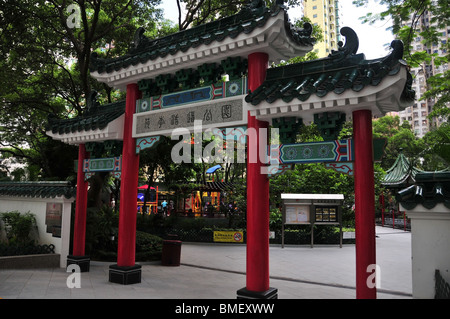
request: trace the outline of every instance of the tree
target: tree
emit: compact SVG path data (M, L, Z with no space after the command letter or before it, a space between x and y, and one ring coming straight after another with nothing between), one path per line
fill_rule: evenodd
M380 4L386 6L386 10L377 15L370 13L361 18L364 22L372 23L378 20L384 20L389 18L393 21L392 32L405 43L405 53L404 57L409 65L413 67L418 67L424 63L439 66L450 62L450 43L447 41L443 42L439 40L442 28L447 30L448 22L450 18L450 7L447 0L381 0ZM445 72L431 76L428 80L428 91L422 96L422 100L433 98L435 101L430 117L444 116L450 119L450 111L447 106L450 101L450 70ZM444 52L448 52L446 56L440 57L435 53L431 53L424 50L412 53L411 43L417 36L420 36L424 45L428 47L436 46ZM429 25L424 29L418 28L418 23L428 11L432 17ZM354 0L353 4L360 6L366 5L369 0Z
M160 36L156 30L161 19L161 11L155 8L161 0L96 0L92 1L78 0L74 1L58 0L25 0L21 1L2 0L0 14L0 157L12 156L26 160L29 165L41 168L35 178L51 178L66 179L69 167L73 168L73 160L61 160L60 156L73 156L75 149L51 140L45 133L45 126L49 115L60 117L71 117L82 114L86 104L85 99L94 88L106 102L111 102L114 98L120 98L120 94L114 93L109 87L94 80L89 74L90 54L94 48L103 48L102 56L111 57L124 54L128 49L135 31L140 26L145 26L149 35ZM59 163L63 163L67 166L56 174L53 169ZM60 157L48 156L47 150L51 150ZM168 30L166 23L162 31Z
M177 0L178 16L178 25L179 31L187 29L191 26L194 26L217 20L235 14L246 5L254 5L264 3L264 0ZM287 8L299 6L301 4L301 0L288 0L284 4ZM269 7L280 1L275 0L266 1L266 5Z
M449 123L443 123L440 127L430 131L424 136L423 140L426 147L424 157L424 161L427 165L426 169L434 171L435 170L442 170L450 166L450 127Z
M424 150L424 145L421 139L417 138L412 131L410 125L406 122L400 125L400 116L385 116L381 118L373 121L373 138L387 138L387 143L381 165L384 170L389 169L393 164L401 151L408 157L418 159L418 155Z

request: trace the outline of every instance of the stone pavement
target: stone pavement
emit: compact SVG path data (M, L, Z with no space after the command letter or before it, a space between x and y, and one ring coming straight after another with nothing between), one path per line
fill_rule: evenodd
M64 298L71 299L138 298L161 299L236 299L236 290L245 287L245 273L246 249L244 245L222 244L205 244L183 243L181 250L181 267L162 266L158 263L142 263L142 283L125 286L108 282L109 263L101 262L91 262L90 272L81 274L81 288L68 288L66 282L69 275L64 269L0 270L0 298L7 299L56 299ZM270 249L270 286L278 289L278 298L283 299L355 299L355 245L333 246L329 245L303 246L288 246L272 245ZM411 233L376 226L377 262L381 271L381 285L376 296L380 299L412 299L411 260Z

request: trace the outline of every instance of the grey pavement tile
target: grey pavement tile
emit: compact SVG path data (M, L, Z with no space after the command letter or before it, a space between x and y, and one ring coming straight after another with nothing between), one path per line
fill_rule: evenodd
M0 270L0 298L61 299L139 299L143 298L154 299L235 299L237 290L246 286L246 249L245 245L228 245L183 243L182 250L181 267L165 267L158 263L142 263L142 282L134 285L123 285L110 283L108 279L110 263L92 262L90 272L81 274L81 288L67 288L67 278L71 274L62 269ZM342 248L335 246L290 246L270 245L270 286L278 289L279 299L354 299L356 295L355 289L336 287L338 285L355 286L355 245L346 245ZM378 292L378 299L410 299L412 290L410 234L386 229L377 230L377 262L381 267L381 285L383 290ZM407 294L393 294L388 291L399 291Z
M2 282L0 286L0 298L8 299L9 298L16 298L21 292L27 283L23 282Z

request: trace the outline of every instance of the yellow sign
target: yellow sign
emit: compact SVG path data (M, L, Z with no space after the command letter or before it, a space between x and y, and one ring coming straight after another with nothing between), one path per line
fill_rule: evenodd
M214 242L228 242L239 243L243 243L243 232L241 231L214 231Z

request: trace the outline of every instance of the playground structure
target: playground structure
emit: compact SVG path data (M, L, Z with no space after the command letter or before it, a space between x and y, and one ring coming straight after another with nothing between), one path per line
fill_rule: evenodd
M154 214L158 213L158 207L159 203L158 199L159 191L159 186L156 186L156 190L153 186L150 190L150 200L146 201L144 199L146 191L148 187L148 185L144 185L139 187L138 188L139 191L144 191L144 195L143 193L138 193L137 202L138 212L142 214L143 213ZM151 199L154 199L153 202ZM153 192L154 190L154 194L152 194Z
M291 26L283 3L278 2L270 10L260 1L253 1L235 15L155 40L145 38L143 29L137 29L132 50L126 55L112 59L99 59L95 52L91 58L91 75L99 81L127 92L125 104L98 106L93 99L90 110L77 119L65 120L52 120L47 134L56 139L79 145L77 198L72 259L75 255L84 261L87 187L88 182L83 171L83 163L90 155L85 146L93 142L110 147L110 140L123 140L120 159L121 197L119 217L119 242L117 264L110 267L110 281L123 284L138 283L141 279L140 265L135 264L135 247L139 152L145 148L151 148L176 128L181 127L193 133L195 121L202 121L203 129L241 127L256 132L256 138L247 140L247 257L246 286L237 292L238 298L277 298L277 289L269 286L269 185L268 174L281 174L298 161L334 163L339 160L348 162L355 177L356 261L357 298L376 298L376 287L367 287L368 266L375 264L374 190L373 173L374 150L372 140L372 116L399 110L413 103L415 94L411 89L412 78L403 59L403 45L400 40L391 42L392 51L388 56L374 60L366 60L363 54L358 54L358 36L350 28L342 28L341 33L347 40L326 58L268 69L269 63L276 63L297 56L302 56L313 49L312 26L306 23L302 29ZM299 126L315 122L327 143L312 145L291 145ZM267 143L254 142L263 140L270 124L279 129L282 144L289 146L271 149L269 158L256 158L255 154L267 154ZM336 141L343 122L352 117L354 137L351 142ZM229 81L217 82L222 74L229 74ZM355 149L353 157L348 142ZM110 116L98 117L99 112Z

